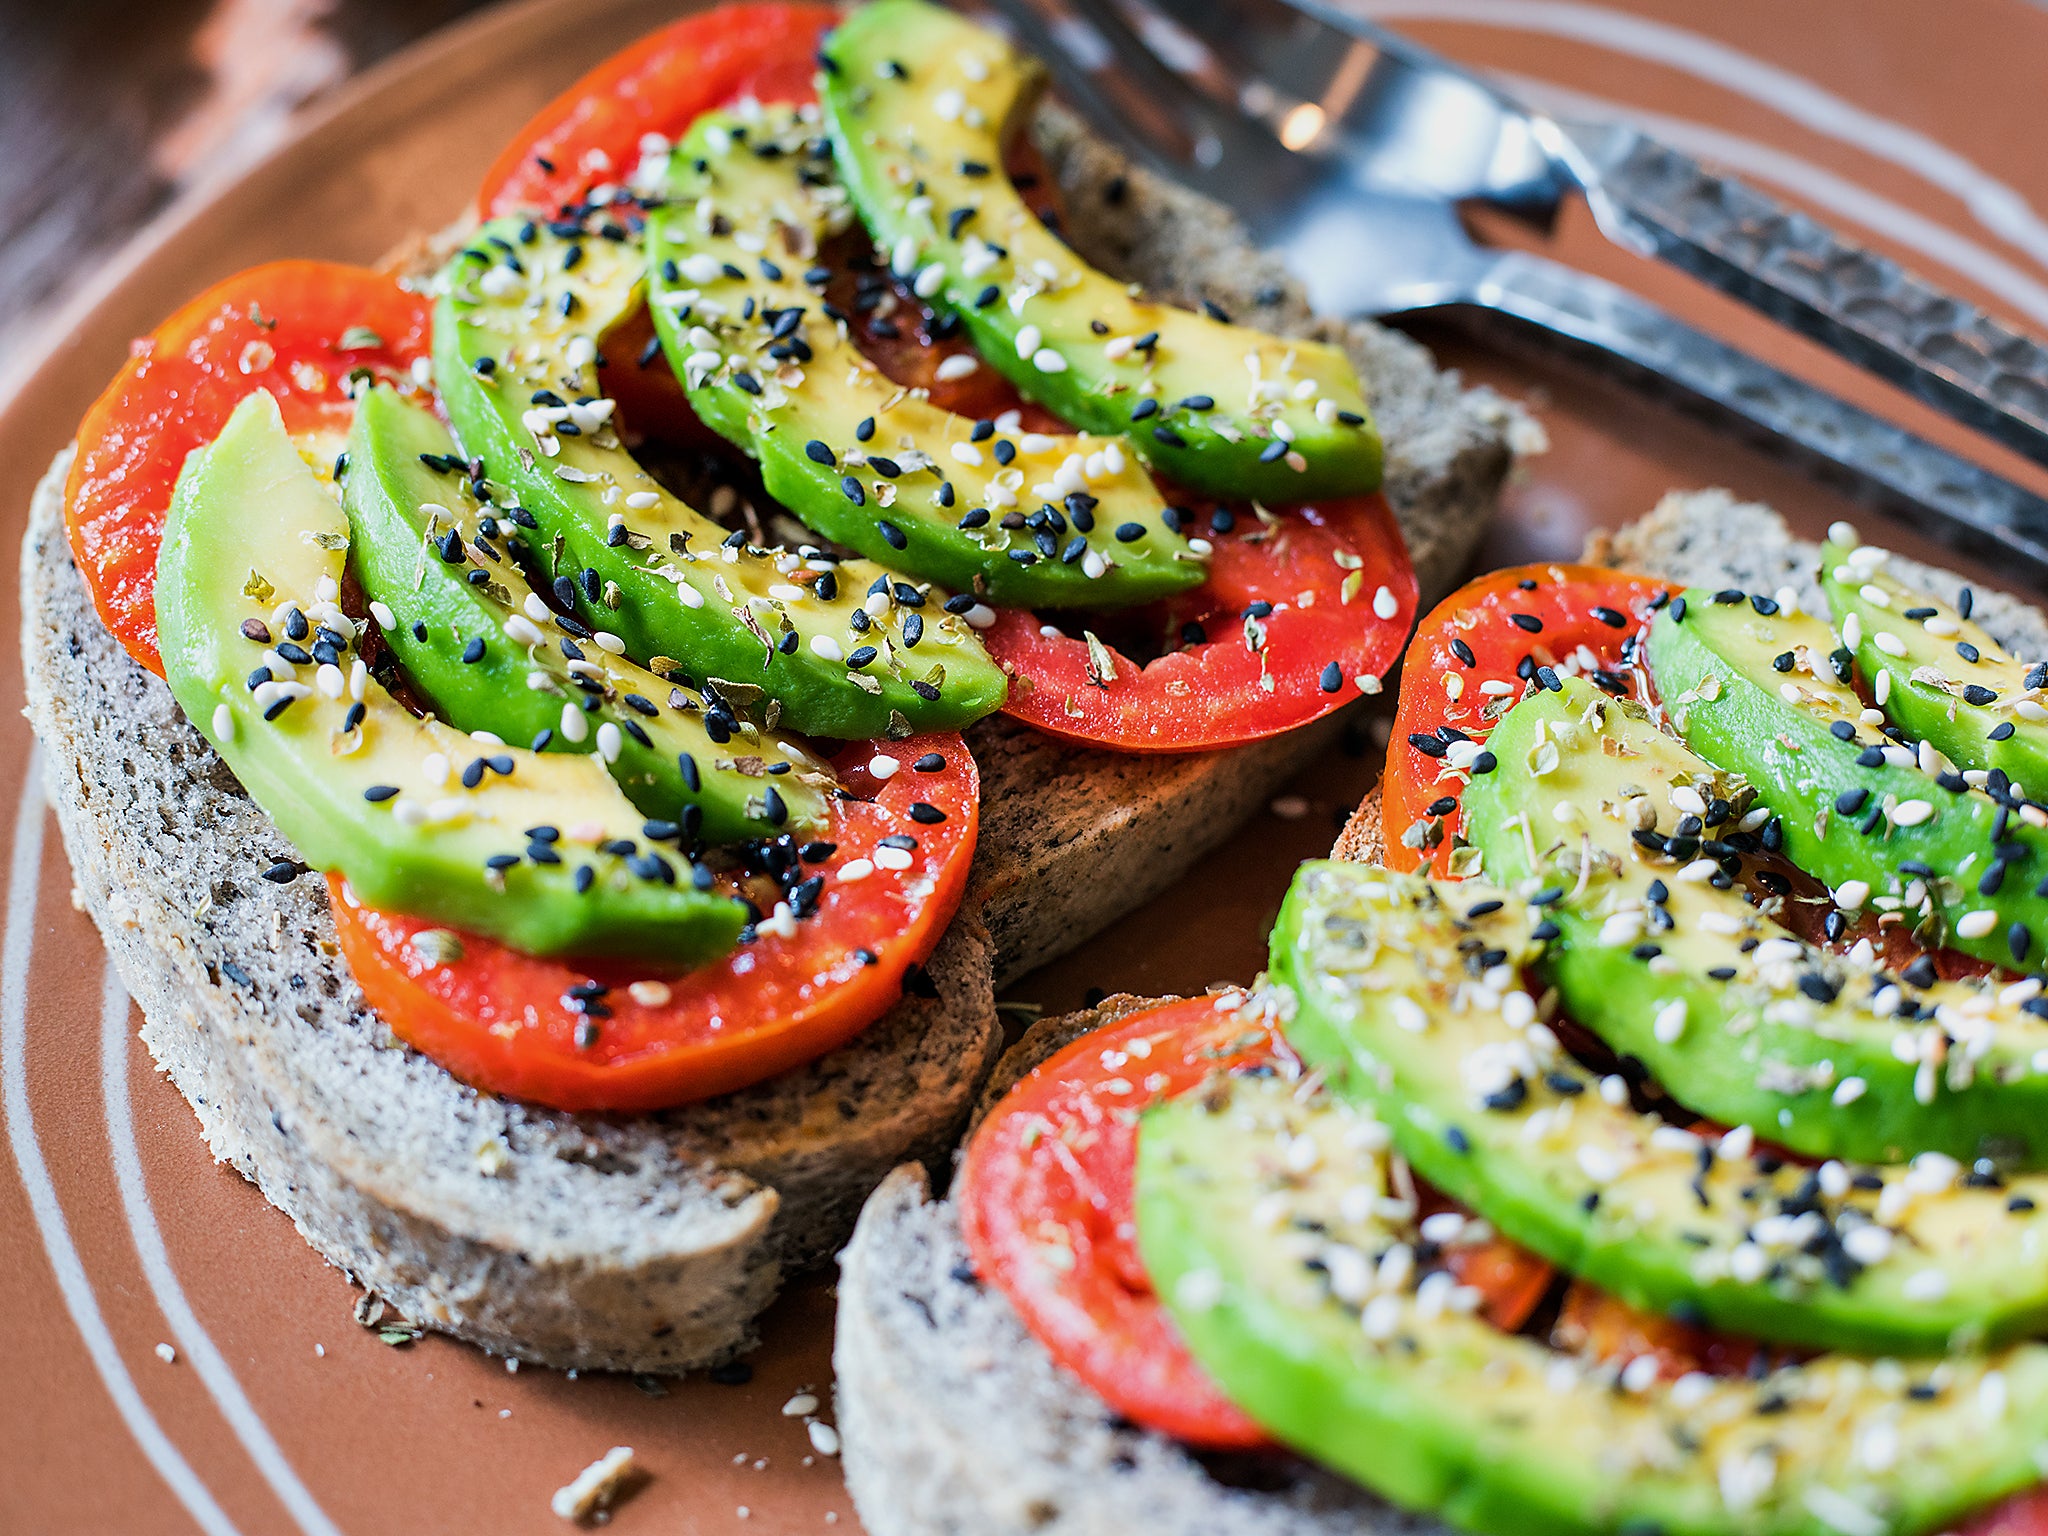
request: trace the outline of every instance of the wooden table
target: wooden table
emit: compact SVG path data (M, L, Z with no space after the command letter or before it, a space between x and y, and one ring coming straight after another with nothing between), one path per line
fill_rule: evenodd
M38 320L81 277L184 191L245 164L277 142L293 112L350 76L463 12L478 8L480 0L68 0L0 7L0 171L0 358L33 333Z

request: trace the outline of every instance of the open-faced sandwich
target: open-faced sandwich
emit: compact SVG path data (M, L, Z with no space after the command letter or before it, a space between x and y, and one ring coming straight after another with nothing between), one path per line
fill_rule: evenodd
M1693 1536L1910 1536L1956 1529L2020 1536L2048 1525L2048 1001L2041 969L2048 940L2048 662L2048 621L2029 606L1887 555L1837 524L1824 548L1792 541L1772 514L1716 494L1676 498L1600 550L1607 564L1511 569L1465 587L1425 620L1407 661L1387 779L1330 861L1302 867L1275 924L1268 975L1253 989L1161 1004L1127 997L1025 1036L942 1204L906 1169L871 1200L844 1261L836 1359L848 1481L875 1536L1026 1532L1683 1532Z
M374 271L299 260L249 270L196 298L137 347L42 486L26 541L24 642L29 706L80 893L146 1016L144 1037L208 1136L325 1254L416 1322L545 1363L674 1371L737 1351L786 1272L830 1254L889 1167L949 1147L999 1048L992 989L1163 888L1261 801L1396 660L1418 608L1455 579L1507 466L1505 407L1438 374L1416 345L1370 325L1321 321L1221 210L1133 170L1036 95L1039 71L998 37L920 0L866 6L742 5L694 16L622 53L540 114L489 173L473 216Z

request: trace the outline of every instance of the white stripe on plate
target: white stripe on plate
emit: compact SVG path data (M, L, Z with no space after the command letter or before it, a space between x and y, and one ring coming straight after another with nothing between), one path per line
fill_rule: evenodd
M239 1531L164 1431L143 1400L107 1326L74 1243L36 1133L28 1092L25 1056L28 971L33 955L46 811L42 785L42 760L39 746L30 753L17 813L6 901L4 940L0 940L0 1096L9 1140L36 1225L65 1304L110 1398L142 1452L207 1536L239 1536Z
M193 1310L175 1274L147 1189L136 1138L128 1078L130 1000L111 962L104 975L101 1038L103 1091L111 1150L121 1199L145 1278L168 1323L173 1339L192 1365L259 1471L306 1536L341 1536L341 1532L310 1493L249 1400L223 1355Z

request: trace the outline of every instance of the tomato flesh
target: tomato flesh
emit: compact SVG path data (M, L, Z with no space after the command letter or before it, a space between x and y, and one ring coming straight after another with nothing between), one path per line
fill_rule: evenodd
M1399 655L1417 604L1417 585L1399 530L1383 497L1378 494L1268 513L1236 515L1229 531L1209 533L1213 549L1209 581L1193 591L1115 622L1147 625L1172 648L1140 665L1106 641L1068 634L1023 611L1004 610L983 637L989 651L1015 679L1005 711L1056 737L1133 752L1210 750L1257 740L1304 725L1359 696L1362 677L1372 692Z
M178 476L189 453L211 442L240 400L261 387L278 398L287 428L296 436L345 434L354 413L347 384L351 372L365 369L382 381L407 381L413 363L430 352L431 307L385 275L341 264L286 260L246 270L190 301L132 349L131 358L83 418L66 490L65 515L72 551L102 621L139 663L162 676L154 607L155 572L165 519Z
M622 50L588 73L530 119L486 173L477 203L486 220L523 210L550 210L579 201L598 185L623 181L640 161L642 137L653 133L673 143L701 114L745 99L802 104L814 101L815 54L820 38L838 19L836 8L815 3L728 4L685 18Z
M834 766L851 798L832 801L831 856L803 864L802 873L825 878L815 911L787 936L765 932L721 960L681 976L651 977L645 971L536 958L471 935L456 935L461 955L444 963L445 940L420 940L430 922L360 906L338 878L329 878L341 948L370 1003L400 1037L467 1082L494 1093L573 1111L645 1112L728 1092L801 1065L847 1042L886 1010L900 994L910 967L926 959L960 905L978 827L978 769L960 736L936 735L849 746ZM908 869L873 868L877 855L892 856L884 838L914 838ZM903 766L883 781L870 768L883 753ZM935 752L945 765L928 773L913 766ZM920 803L945 816L934 824L912 810Z
M1056 1359L1131 1421L1197 1446L1219 1449L1264 1446L1268 1437L1209 1381L1191 1357L1150 1286L1136 1248L1133 1200L1138 1112L1148 1103L1195 1087L1213 1074L1270 1063L1277 1044L1268 1030L1201 996L1146 1009L1071 1043L1022 1080L983 1123L969 1144L957 1186L963 1232L978 1274L1001 1290Z
M1459 588L1425 618L1409 648L1382 790L1386 864L1395 869L1426 867L1439 878L1452 876L1451 855L1463 819L1459 801L1466 779L1443 762L1444 728L1483 743L1499 713L1522 692L1526 668L1555 665L1585 649L1593 656L1602 685L1616 692L1646 697L1646 676L1633 662L1634 640L1665 585L1601 568L1566 564L1539 564L1497 571ZM1403 840L1418 825L1427 839L1419 848ZM1506 683L1512 692L1488 694L1482 685Z
M1139 1426L1209 1449L1249 1449L1269 1444L1264 1434L1210 1382L1188 1352L1150 1286L1135 1240L1133 1201L1139 1111L1152 1102L1195 1089L1215 1074L1267 1069L1284 1058L1285 1043L1215 998L1202 996L1147 1008L1071 1043L1022 1080L986 1119L968 1146L956 1190L964 1235L978 1274L1000 1289L1051 1354L1114 1408ZM1452 1249L1445 1262L1460 1283L1479 1289L1483 1314L1505 1330L1522 1327L1548 1290L1554 1271L1546 1262L1498 1237ZM1455 1209L1432 1191L1432 1209Z
M2011 1496L1960 1527L1960 1536L2048 1536L2048 1486L2042 1486Z

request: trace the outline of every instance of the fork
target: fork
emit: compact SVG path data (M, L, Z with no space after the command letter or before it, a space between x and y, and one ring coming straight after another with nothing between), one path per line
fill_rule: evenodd
M2048 500L1972 462L1690 326L1621 286L1530 252L1484 246L1467 231L1459 205L1483 202L1546 230L1568 197L1584 195L1602 232L1630 250L1675 262L2025 454L2048 463L2048 353L2031 339L1762 195L1625 126L1569 121L1529 110L1489 83L1404 38L1317 0L1129 0L1128 13L1112 0L988 0L1050 66L1064 97L1157 170L1232 207L1256 241L1279 251L1322 312L1386 317L1442 308L1483 312L1536 331L1634 382L1656 384L1875 508L1909 519L1938 540L1981 558L2022 563L2048 582Z

